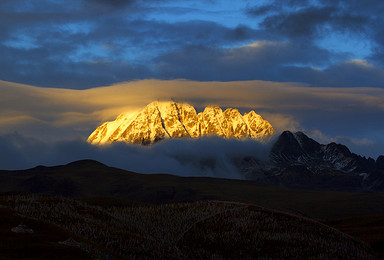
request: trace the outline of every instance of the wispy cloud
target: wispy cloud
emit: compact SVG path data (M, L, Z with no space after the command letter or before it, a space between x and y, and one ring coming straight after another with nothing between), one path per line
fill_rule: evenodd
M0 88L1 134L17 131L24 135L53 140L73 138L75 136L85 139L97 126L106 121L114 120L120 113L139 110L154 100L172 100L191 103L199 110L210 104L216 104L223 108L230 107L239 108L243 113L250 110L254 110L272 123L278 132L285 130L309 130L318 129L330 136L338 136L342 135L347 137L380 139L379 131L384 128L384 122L378 119L384 116L384 90L380 88L342 88L310 87L296 83L281 83L262 81L214 82L202 82L182 80L144 80L122 83L110 86L83 90L55 89L29 86L0 81Z

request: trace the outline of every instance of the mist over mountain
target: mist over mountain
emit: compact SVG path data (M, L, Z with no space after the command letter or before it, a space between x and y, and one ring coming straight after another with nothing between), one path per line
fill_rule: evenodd
M267 158L271 143L262 143L252 140L225 139L215 136L208 136L195 139L167 139L150 146L146 146L117 142L103 146L93 145L81 139L51 143L47 143L15 134L0 135L0 169L22 169L31 168L37 165L53 166L63 164L82 159L93 159L111 166L142 173L166 173L184 176L201 176L220 177L240 179L244 178L238 170L232 158L241 158L250 155L260 158Z
M384 190L384 157L380 156L376 159L363 157L353 153L345 146L341 144L332 143L324 145L317 142L301 132L294 133L286 131L266 144L250 139L241 140L235 139L226 139L215 136L209 136L192 139L167 139L149 146L118 142L107 145L93 145L82 140L77 140L47 144L39 141L29 139L16 134L0 137L0 169L20 169L31 168L37 165L51 166L64 164L81 159L90 158L111 166L142 173L167 173L182 176L198 176L237 179L247 179L273 183L280 185L298 188L349 190L360 191Z

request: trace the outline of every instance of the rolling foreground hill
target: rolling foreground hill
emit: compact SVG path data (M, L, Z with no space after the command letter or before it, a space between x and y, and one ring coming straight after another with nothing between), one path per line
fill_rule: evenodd
M69 239L71 246L67 249L82 254L78 249L86 252L88 256L99 255L110 258L131 258L198 259L230 257L239 259L248 257L281 258L376 258L376 254L368 245L316 221L327 220L334 227L343 227L337 219L354 217L358 216L362 219L371 219L372 215L376 215L375 219L384 220L384 193L362 193L319 190L315 191L290 189L260 182L209 178L188 178L162 174L145 175L113 168L92 160L84 160L61 166L49 167L39 166L29 170L13 171L0 171L0 206L7 210L6 218L2 224L2 236L6 242L10 236L15 241L24 241L20 247L5 243L1 243L0 258L13 255L31 247L30 241L35 241L37 248L47 248L48 252L59 252L66 249L61 246L57 247L56 243ZM26 237L11 235L10 230L18 221L12 219L12 214L20 214L28 226L34 229L36 235L46 232L46 236L36 240ZM374 233L369 227L384 228L376 221L350 233L368 242L378 251L384 243L382 232L371 239L365 237ZM50 236L45 227L46 222L63 231L48 230L66 235Z
M198 177L181 177L164 174L140 174L110 167L92 160L83 160L61 166L49 167L39 166L28 170L10 171L0 171L0 191L4 194L23 192L35 193L58 196L75 197L111 197L144 203L153 203L158 204L197 201L202 200L221 200L251 203L270 208L293 212L318 219L336 218L384 213L384 193L348 192L321 190L314 190L292 189L261 182L241 180L221 179Z
M78 200L31 195L9 196L0 199L1 206L7 207L24 216L24 220L36 232L32 234L8 234L13 240L18 242L17 250L12 250L16 246L9 243L8 238L4 241L5 233L11 233L5 227L11 228L8 222L3 221L0 239L0 257L25 255L26 248L35 247L33 251L35 256L38 248L48 250L41 252L43 256L56 251L64 256L70 253L76 256L81 254L80 248L94 259L111 259L115 258L138 259L257 259L272 258L276 259L289 258L312 259L316 258L361 259L373 259L379 256L368 245L336 230L312 220L247 204L213 201L172 204L157 206L92 206ZM67 230L67 238L64 233L49 236L47 222L61 229ZM53 227L50 232L58 232ZM32 242L24 238L29 238Z

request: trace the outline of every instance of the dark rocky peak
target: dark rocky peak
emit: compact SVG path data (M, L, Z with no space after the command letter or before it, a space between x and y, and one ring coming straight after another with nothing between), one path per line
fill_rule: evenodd
M339 144L333 142L331 143L326 145L325 148L325 155L328 156L333 156L338 155L338 156L342 155L346 157L351 157L352 155L352 154L349 149L345 145Z
M382 155L380 155L377 159L375 163L377 169L382 170L384 170L384 156Z
M277 139L273 146L269 155L270 160L267 163L265 169L262 164L258 164L250 160L246 161L244 165L247 173L250 173L247 177L293 187L310 188L320 188L355 191L384 191L384 156L379 156L376 161L374 159L363 157L352 152L345 145L333 143L327 144L320 144L303 133L299 132L293 133L289 131L284 131Z
M345 145L333 143L331 143L325 146L325 153L324 158L340 165L344 165L341 169L349 171L353 169L354 172L369 173L375 171L375 161L371 158L366 158L351 152Z
M277 141L272 148L271 153L273 157L285 160L285 161L290 160L296 160L299 158L318 157L321 152L321 146L319 143L305 135L304 133L300 132L293 133L289 131L284 131L280 136Z
M279 137L276 142L273 146L271 152L272 155L280 157L283 157L287 159L292 159L297 158L302 155L303 151L301 146L297 139L292 132L288 131L284 131Z
M298 141L302 149L305 153L310 155L314 155L319 153L321 149L321 145L317 142L314 140L310 138L302 132L295 132L294 135Z
M378 164L371 158L368 159L353 153L345 145L333 143L325 145L320 144L303 133L299 132L293 133L289 131L285 131L280 136L272 148L271 151L270 157L274 163L291 165L298 164L306 164L307 166L325 168L351 173L351 172L360 173L370 173L375 171L379 167L384 167L384 158L378 158Z
M367 169L368 172L372 172L376 170L376 166L375 161L373 158L369 157L368 159L365 157L359 156L358 154L358 159L357 159L360 165L361 165L365 168L363 169Z

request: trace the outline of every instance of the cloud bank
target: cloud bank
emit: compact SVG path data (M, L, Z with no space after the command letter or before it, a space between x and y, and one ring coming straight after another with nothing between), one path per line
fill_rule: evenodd
M381 142L383 138L384 121L379 119L384 117L384 90L380 88L341 88L309 87L295 83L281 83L261 81L221 82L201 82L182 80L163 81L159 80L143 80L117 84L112 86L83 90L57 89L36 87L0 81L0 134L12 133L16 131L22 135L46 141L71 140L75 138L86 139L93 130L103 122L114 120L120 113L139 110L154 100L172 100L190 103L199 110L211 104L219 105L223 108L231 107L239 108L242 113L254 110L269 121L278 132L286 130L321 131L324 135L332 137L338 136L360 140L367 139L375 143ZM376 149L362 155L377 156Z
M264 144L251 140L227 140L212 137L190 140L186 139L172 140L165 140L151 146L143 146L131 144L117 143L106 146L96 146L89 144L82 140L76 140L46 143L16 134L0 135L0 169L7 169L11 170L31 168L38 165L53 166L66 164L73 161L90 158L111 166L141 173L165 173L183 176L197 176L244 179L245 175L240 172L238 165L241 159L246 156L250 156L261 159L266 158L270 148L270 144Z

